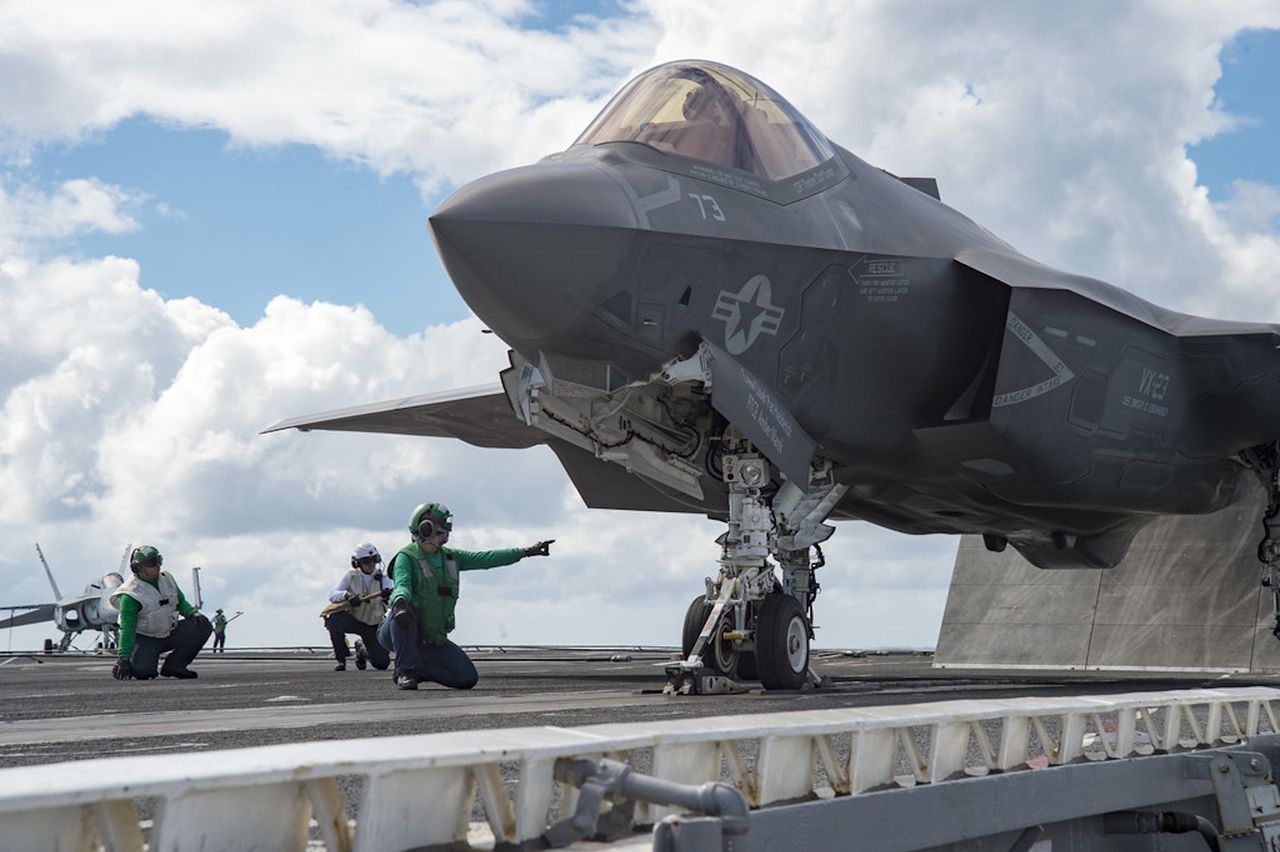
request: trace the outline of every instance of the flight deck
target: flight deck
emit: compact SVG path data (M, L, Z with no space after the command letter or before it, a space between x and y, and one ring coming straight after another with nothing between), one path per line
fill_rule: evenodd
M415 692L397 691L388 672L364 670L333 671L332 653L320 648L238 651L197 657L198 680L114 681L109 655L0 654L0 767L170 752L188 753L297 742L548 725L562 727L728 715L914 704L949 700L1048 697L1260 685L1280 687L1280 677L1042 671L937 670L929 652L815 651L815 663L830 685L815 690L769 691L757 687L741 694L706 696L666 696L664 666L678 656L675 648L468 648L481 675L477 688L460 692L425 683Z

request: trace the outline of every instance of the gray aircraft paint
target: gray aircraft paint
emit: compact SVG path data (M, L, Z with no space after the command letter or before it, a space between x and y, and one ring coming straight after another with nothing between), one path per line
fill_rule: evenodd
M459 189L430 217L432 233L450 276L476 314L530 364L545 354L642 378L710 343L723 348L714 362L750 375L834 468L848 490L832 517L863 519L907 533L985 533L1006 539L1041 567L1102 567L1116 564L1139 528L1155 515L1212 513L1235 501L1245 469L1237 454L1280 437L1280 326L1211 320L1160 308L1105 282L1053 269L1028 258L937 198L935 182L892 176L835 145L831 160L777 181L629 142L575 145L536 164L484 177ZM487 418L486 445L549 443L589 506L707 513L722 518L724 487L710 473L702 478L703 501L679 496L645 479L624 487L610 464L561 445L513 417L503 426ZM273 427L366 429L473 439L473 428L435 415L429 402L407 415L403 400L362 413L298 418ZM734 392L712 386L708 406L738 412ZM761 312L742 329L744 303ZM1069 535L1074 547L1054 547L1054 533ZM760 446L777 466L785 454ZM402 412L390 430L384 410Z

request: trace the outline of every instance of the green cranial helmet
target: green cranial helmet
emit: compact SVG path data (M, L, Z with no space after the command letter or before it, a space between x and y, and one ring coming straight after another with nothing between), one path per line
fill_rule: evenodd
M430 538L438 531L450 532L452 527L452 515L449 509L442 504L434 502L425 502L416 507L412 513L409 522L409 530L415 537Z
M130 566L132 570L136 571L139 566L161 566L163 562L163 557L155 547L149 545L145 545L134 549L130 557Z

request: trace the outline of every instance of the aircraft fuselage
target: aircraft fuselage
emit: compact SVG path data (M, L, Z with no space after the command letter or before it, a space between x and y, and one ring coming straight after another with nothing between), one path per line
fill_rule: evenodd
M1056 560L1049 532L1081 537L1085 564L1109 564L1150 514L1213 512L1233 501L1245 469L1234 457L1280 433L1280 334L1275 326L1207 321L1161 309L1103 282L1063 273L1033 262L937 199L843 150L813 173L771 185L630 143L576 147L536 164L479 180L456 193L432 218L433 231L452 278L477 315L517 351L532 360L542 353L612 364L631 376L644 376L706 340L721 347L770 386L851 487L834 516L864 518L908 533L981 532L1003 536L1044 561Z

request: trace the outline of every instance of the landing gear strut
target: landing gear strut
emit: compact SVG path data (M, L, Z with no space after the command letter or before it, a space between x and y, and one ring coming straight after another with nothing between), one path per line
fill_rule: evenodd
M731 427L721 438L722 477L729 490L728 530L717 540L721 547L718 577L707 579L706 593L692 601L686 614L682 638L683 661L668 667L667 693L715 693L741 690L738 681L758 679L766 689L794 689L822 684L822 679L810 666L810 644L813 634L812 604L819 591L814 572L824 563L819 545L835 531L823 522L848 488L835 483L829 462L816 463L805 489L785 479L781 487L772 490L769 461Z

